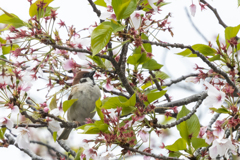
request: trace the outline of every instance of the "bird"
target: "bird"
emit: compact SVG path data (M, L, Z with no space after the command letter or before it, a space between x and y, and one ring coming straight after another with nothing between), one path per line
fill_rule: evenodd
M70 121L76 121L80 123L84 122L86 118L93 118L94 114L96 113L92 111L95 109L95 102L101 97L101 93L99 87L95 84L93 76L95 73L95 71L90 72L84 71L79 71L75 76L72 85L72 87L68 100L73 99L78 99L78 100L74 102L67 112L67 120ZM68 139L70 133L72 129L73 128L65 128L61 134L58 138L58 140L64 140Z

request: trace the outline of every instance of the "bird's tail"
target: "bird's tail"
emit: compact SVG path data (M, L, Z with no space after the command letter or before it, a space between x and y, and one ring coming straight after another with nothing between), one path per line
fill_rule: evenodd
M58 140L63 140L61 139L65 140L68 139L70 133L72 129L73 128L65 128L61 134L58 138Z

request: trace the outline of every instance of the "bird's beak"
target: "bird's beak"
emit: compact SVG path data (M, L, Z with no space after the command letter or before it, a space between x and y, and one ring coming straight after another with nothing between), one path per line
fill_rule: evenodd
M89 72L89 77L93 78L93 74L94 75L96 71L91 71L93 72Z

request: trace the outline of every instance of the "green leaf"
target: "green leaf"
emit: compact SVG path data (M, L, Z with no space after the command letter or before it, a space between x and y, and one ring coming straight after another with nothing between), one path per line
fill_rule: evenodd
M57 139L57 132L53 132L53 139L55 143Z
M52 110L56 108L57 108L56 95L55 93L49 105L49 108Z
M133 13L137 6L137 0L112 0L112 6L116 16L117 20L123 19L127 18Z
M102 103L100 99L100 98L96 101L95 105L96 103L96 110L98 115L103 122L104 116L101 110Z
M144 102L145 104L146 105L147 105L156 100L162 97L167 91L163 90L164 91L155 92L151 92L147 94L148 102Z
M79 99L69 99L71 100L67 100L63 102L63 111L65 112L71 107L73 103L77 101Z
M225 40L227 45L227 49L230 44L228 43L228 39L229 40L234 37L236 37L239 31L240 27L240 25L239 25L235 27L229 27L225 28Z
M102 121L95 121L94 123L86 124L81 126L75 129L79 130L77 129L81 129L84 131L80 133L83 134L97 134L101 131L103 132L107 132L108 130L108 125L106 124Z
M219 33L216 39L216 42L219 48L220 48L219 35Z
M135 107L136 101L136 94L134 94L129 98L131 99L128 99L122 96L116 97L112 97L108 98L106 102L103 104L102 108L107 109L115 108L120 107L122 107L122 115L126 115L132 112L135 108L134 105Z
M0 10L2 10L5 14L0 15L0 23L7 24L9 25L5 28L1 30L0 31L2 31L10 28L10 26L14 26L16 28L23 27L21 26L26 26L26 23L19 18L19 17L12 13L9 13L4 10L1 7Z
M19 48L19 45L15 44L11 45L13 46L2 46L2 54L5 55L10 53L10 51L13 51L17 48Z
M201 53L205 56L214 56L217 52L216 50L212 48L207 45L201 44L196 44L192 46L193 49L200 52ZM179 53L176 54L179 55L186 57L197 57L197 55L192 53L193 52L189 49L187 49Z
M240 5L240 0L238 0L238 8Z
M105 7L107 7L107 5L104 0L96 0L94 3L97 5Z
M37 17L38 13L37 8L38 10L37 4L39 4L41 2L45 3L44 7L43 5L43 11L47 6L48 8L48 5L54 0L38 0L30 6L29 11L29 15L32 17L36 15Z
M204 141L206 140L199 138L192 138L191 143L192 141L192 146L193 146L196 151L198 148L210 146Z
M198 117L195 114L191 116L191 118L183 122L178 125L177 124L177 128L179 131L181 136L188 144L190 147L190 140L189 136L193 137L191 138L196 138L198 136L200 129L200 125ZM178 120L183 117L187 115L190 111L184 106L183 106L181 111L179 112L177 116L177 120Z
M146 51L152 53L152 45L148 43L143 43L143 46ZM142 32L141 37L143 40L148 40L148 36L143 33Z
M162 80L164 80L170 77L165 73L161 71L156 71L154 72L156 77L156 78L160 78ZM147 82L147 83L142 86L141 85L142 90L144 90L150 86L156 83L152 82ZM158 79L157 79L158 82L160 80Z
M217 55L216 55L208 59L210 62L218 60L221 60L221 58L219 54Z
M192 46L193 49L198 51L204 55L205 56L214 56L217 51L209 46L208 45L200 44L196 44Z
M229 110L228 111L225 107L221 106L223 107L216 109L218 108L210 108L208 109L212 110L217 113L229 114L230 113Z
M142 69L143 68L151 70L159 70L163 65L157 63L156 60L152 59L149 60L142 65Z
M5 127L3 128L1 128L0 131L0 139L3 140L4 139L4 135L7 128Z
M0 65L4 65L6 62L2 60L0 60ZM0 55L1 58L6 59L7 59L4 55Z
M81 160L80 157L84 150L84 148L83 147L79 147L79 148L74 160Z
M156 77L156 78L160 78L162 80L166 80L164 79L171 78L164 72L160 71L156 71L154 72Z
M130 56L129 56L127 60L127 63L134 65L139 64L138 61L141 57L143 55L141 54L134 54Z
M169 153L169 157L175 157L179 158L182 154L181 152L175 151L177 152L172 151Z
M120 24L114 20L111 19L111 23L110 24L113 30L113 33L115 33L119 31L121 31L126 27L124 25Z
M93 30L91 37L91 47L93 51L93 55L91 56L94 56L106 46L109 41L111 37L112 31L113 33L113 28L109 24L108 22L104 22L102 23Z
M101 58L97 56L93 56L89 55L86 57L88 57L94 61L98 66L104 69L106 69L106 67L103 62Z
M186 150L187 148L186 142L183 138L179 138L175 143L174 141L174 144L166 146L165 148L171 151L175 151Z
M191 50L187 49L179 53L175 53L178 55L186 57L191 57L189 56L193 54L192 53ZM195 57L197 57L196 54Z

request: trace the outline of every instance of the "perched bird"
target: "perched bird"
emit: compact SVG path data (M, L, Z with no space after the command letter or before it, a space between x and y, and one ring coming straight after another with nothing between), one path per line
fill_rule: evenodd
M95 109L95 103L101 96L100 90L98 86L95 83L93 77L95 71L90 72L84 71L79 71L76 75L73 81L72 86L71 92L68 98L68 100L73 99L79 99L75 102L74 102L72 106L68 109L67 113L67 117L68 121L76 121L82 123L84 122L86 118L93 118L95 112L92 111ZM59 137L58 140L65 139L67 139L72 129L73 128L65 128L62 133Z

